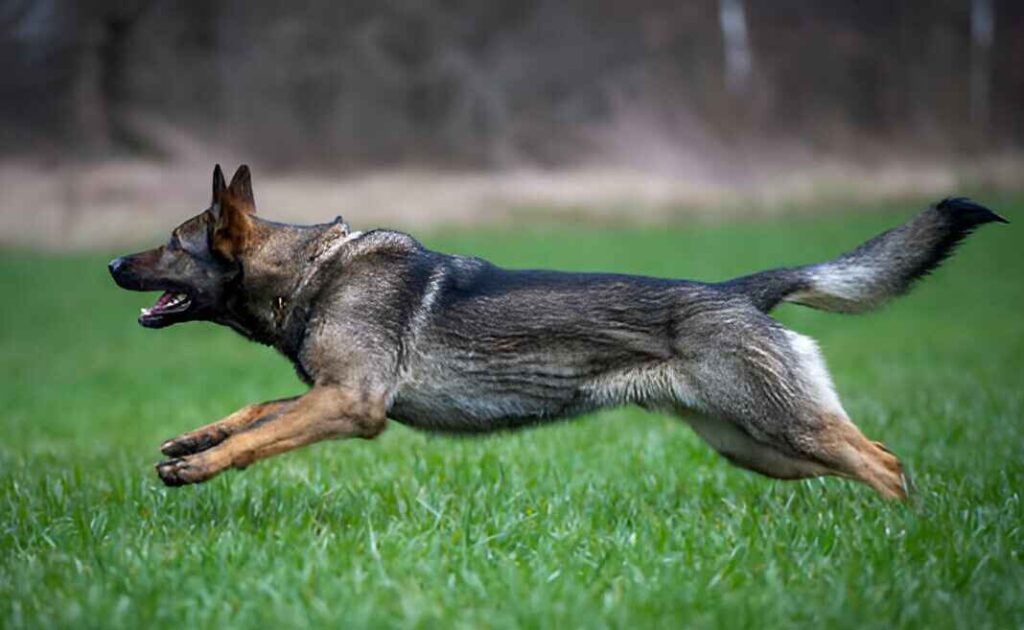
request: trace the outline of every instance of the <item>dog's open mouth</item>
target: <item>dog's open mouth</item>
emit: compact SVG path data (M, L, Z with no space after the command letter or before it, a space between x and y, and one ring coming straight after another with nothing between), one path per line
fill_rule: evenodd
M144 325L149 322L154 322L168 315L185 312L190 308L192 301L188 294L179 292L167 291L161 295L153 306L149 308L142 308L140 314L140 322Z

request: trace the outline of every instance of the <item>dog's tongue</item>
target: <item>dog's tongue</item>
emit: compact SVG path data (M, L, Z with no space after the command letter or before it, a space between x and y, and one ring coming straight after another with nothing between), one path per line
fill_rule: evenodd
M175 294L169 291L162 294L155 303L149 310L152 311L157 311L169 305L175 298Z

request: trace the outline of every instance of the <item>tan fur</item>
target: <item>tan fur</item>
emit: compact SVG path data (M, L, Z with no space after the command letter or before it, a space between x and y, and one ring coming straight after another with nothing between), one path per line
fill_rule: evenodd
M257 421L265 420L278 413L293 403L297 397L257 404L248 405L220 420L184 434L163 443L160 448L161 452L168 456L177 456L195 452L217 445L232 435L247 428Z
M255 203L252 188L250 171L247 166L242 165L235 174L229 186L223 188L223 178L218 182L216 174L214 179L213 200L219 209L212 237L212 248L229 260L234 260L245 251L254 234L254 225L250 217L255 214Z
M730 422L702 416L682 415L697 433L734 464L776 479L799 479L833 475L852 479L866 484L886 498L904 500L908 498L908 486L901 462L881 443L868 440L853 423L843 416L823 412L820 418L822 424L817 431L804 435L800 445L804 454L795 454L786 449L759 441L744 433Z
M818 439L823 462L831 468L835 474L857 480L868 485L886 498L904 500L908 498L908 485L902 464L898 458L881 443L867 439L859 429L845 417L827 416L827 422Z
M383 398L370 396L366 393L335 387L315 386L304 395L292 401L281 401L248 407L227 418L224 422L232 421L233 426L243 425L248 421L248 427L232 434L215 446L190 455L166 461L157 465L157 471L163 481L169 485L179 485L203 482L230 468L242 469L257 461L310 444L324 440L355 437L371 439L380 434L386 426L385 406ZM281 410L276 416L266 411L275 405ZM260 423L255 421L272 415L270 421ZM182 441L187 434L170 442Z

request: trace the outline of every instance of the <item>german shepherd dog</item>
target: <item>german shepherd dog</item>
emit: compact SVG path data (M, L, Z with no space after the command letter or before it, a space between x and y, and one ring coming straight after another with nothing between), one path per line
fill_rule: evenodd
M900 460L881 443L867 439L844 412L815 341L782 326L767 314L782 301L845 314L870 310L905 292L949 256L960 241L981 224L1006 220L966 198L950 198L935 204L907 222L830 261L801 267L769 270L717 284L624 275L502 269L482 259L431 252L409 235L387 229L353 233L343 221L307 226L279 224L256 217L249 168L241 166L227 186L220 167L214 168L211 207L178 226L164 246L113 260L108 267L118 285L132 291L164 291L151 308L143 309L138 323L151 329L193 320L207 320L230 327L247 338L274 347L290 360L309 390L301 396L247 406L217 422L168 440L160 448L167 459L155 467L167 486L201 483L224 471L326 439L379 436L389 418L418 429L462 434L514 429L578 415L600 408L630 404L678 415L731 463L773 478L790 479L835 475L863 482L887 498L905 499L909 490Z

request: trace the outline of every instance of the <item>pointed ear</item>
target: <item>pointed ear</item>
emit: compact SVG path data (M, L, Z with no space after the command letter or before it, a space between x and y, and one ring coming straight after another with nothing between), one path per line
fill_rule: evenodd
M250 168L246 165L241 165L235 173L229 185L227 190L230 196L241 206L248 212L255 212L255 205L252 187Z
M213 171L212 192L211 205L216 204L226 189L225 179L220 165L216 164Z
M213 223L210 235L210 247L215 253L228 260L233 261L238 259L251 240L254 226L251 216L251 205L246 205L241 203L231 195L227 194L222 196L219 202L215 203L213 207Z

